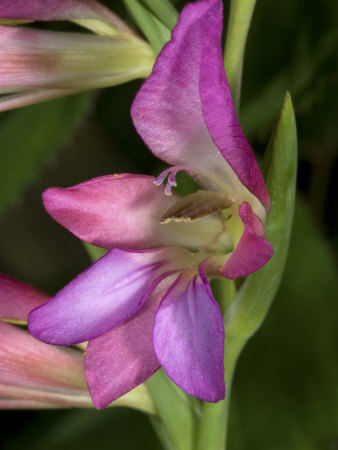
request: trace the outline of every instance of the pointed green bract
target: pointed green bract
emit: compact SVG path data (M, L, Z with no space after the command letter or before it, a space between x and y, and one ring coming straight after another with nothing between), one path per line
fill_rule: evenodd
M225 356L224 362L226 381L226 399L216 404L204 404L203 414L199 429L198 444L198 450L202 450L213 445L214 449L221 450L226 448L227 424L230 401L231 384L237 360L243 348L248 340L260 326L265 317L279 286L285 265L291 232L294 208L296 184L297 154L297 137L295 120L291 97L288 93L285 98L277 124L267 149L264 164L267 186L271 200L271 207L266 226L266 237L272 244L274 251L272 259L262 268L247 278L236 294L224 317L226 341ZM230 293L226 291L227 296L234 294L234 286ZM210 436L213 436L212 444Z
M228 449L235 450L261 450L263 441L265 449L292 449L313 450L318 448L316 443L325 442L328 436L335 436L338 422L338 396L337 385L338 363L337 354L338 346L337 335L336 301L338 286L334 258L327 241L323 237L312 213L301 197L296 202L294 223L287 261L282 281L272 308L262 328L250 343L248 350L244 352L239 364L239 370L236 374L234 395L231 400L231 412ZM325 415L320 406L325 398Z
M225 317L225 324L228 336L239 336L244 339L248 339L260 326L277 291L284 269L291 232L294 208L296 181L297 157L297 140L296 127L293 108L290 94L287 94L282 108L278 122L268 147L264 163L264 171L266 175L266 181L271 200L271 206L266 225L266 237L272 244L274 251L273 257L264 267L254 274L248 277L236 296Z

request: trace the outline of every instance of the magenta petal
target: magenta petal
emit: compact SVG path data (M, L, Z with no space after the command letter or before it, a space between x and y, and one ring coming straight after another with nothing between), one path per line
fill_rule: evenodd
M132 106L131 113L137 131L155 155L172 165L188 164L207 169L222 163L218 149L214 146L210 137L203 117L198 83L203 45L205 39L217 16L221 13L221 0L212 0L189 4L184 8L172 33L172 39L162 50L156 61L152 74L143 84L136 97Z
M216 187L199 172L203 171L218 180L227 192L231 192L234 198L258 203L256 196L266 205L268 198L262 177L252 151L243 134L236 117L229 87L223 68L221 38L223 17L221 0L208 0L186 5L172 34L172 40L163 48L156 62L152 73L142 86L136 97L132 107L131 113L136 129L155 155L173 165L188 165L202 186ZM255 204L254 209L263 217L262 205Z
M260 169L257 163L253 152L240 126L235 110L228 81L225 74L224 68L222 48L222 37L223 19L220 14L214 24L209 30L208 38L205 40L202 55L200 77L200 91L204 118L210 134L213 141L245 187L259 199L267 210L270 205L270 201Z
M200 248L214 241L216 235L222 231L222 222L216 217L207 217L192 223L177 223L161 224L160 220L163 215L178 199L177 195L164 196L164 186L155 186L153 177L138 175L122 174L120 175L99 177L69 188L50 188L43 193L43 200L45 208L53 218L81 239L97 246L109 249L113 247L138 249L163 246L184 246L190 248Z
M48 295L36 289L35 288L8 276L0 274L0 318L10 319L16 321L26 321L29 311L37 307L46 301L49 297Z
M213 297L209 284L201 268L200 273L192 278L189 273L184 273L166 294L162 301L155 317L153 336L153 343L155 352L160 363L169 377L180 387L189 394L209 402L216 402L224 398L225 394L223 361L224 349L224 328L221 313L217 304Z
M38 339L47 343L59 345L69 345L89 340L101 335L133 314L140 308L163 276L167 269L166 263L169 250L159 249L152 251L136 252L114 249L93 264L73 280L45 304L32 311L28 318L28 328L30 333Z
M249 203L245 202L239 206L239 215L241 218L244 225L244 230L241 238L233 253L225 265L223 271L224 275L228 278L233 279L246 276L254 272L263 266L272 257L273 251L271 244L264 239L264 229L262 224L255 214L253 212Z
M143 382L153 374L159 367L159 363L153 350L152 335L154 316L160 301L166 289L173 280L171 276L162 282L155 290L146 303L138 311L135 315L118 326L92 341L88 345L85 360L85 374L89 390L94 404L97 409L101 409Z

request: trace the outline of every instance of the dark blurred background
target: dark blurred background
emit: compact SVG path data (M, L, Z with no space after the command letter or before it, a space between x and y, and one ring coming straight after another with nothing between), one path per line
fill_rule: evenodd
M283 0L258 0L248 41L244 69L240 121L259 158L263 153L286 91L290 91L294 102L299 136L298 194L294 228L288 261L281 287L264 325L243 352L236 372L230 420L230 450L297 450L338 449L338 310L335 265L338 247L336 182L338 135L337 129L338 79L338 3L331 0ZM142 81L0 114L0 270L53 294L89 264L89 259L80 242L56 223L43 211L40 193L49 186L69 186L93 177L117 172L156 173L159 163L144 146L132 126L129 111L132 100ZM49 411L35 412L15 411L1 412L0 429L3 449L91 449L159 449L160 445L145 415L130 410L118 408L101 411ZM106 4L128 21L132 22L121 2L107 0ZM186 2L175 1L178 10Z

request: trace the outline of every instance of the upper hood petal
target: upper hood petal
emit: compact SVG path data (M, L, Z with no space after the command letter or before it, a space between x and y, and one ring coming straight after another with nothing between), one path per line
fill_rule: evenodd
M154 154L170 164L189 166L201 185L213 188L212 178L216 178L226 191L231 193L237 200L250 202L258 215L264 220L266 211L262 204L267 202L265 186L252 150L246 140L237 120L228 83L223 66L221 40L223 17L221 0L207 0L186 5L172 34L172 39L163 49L157 59L152 73L142 86L133 103L131 113L136 129ZM199 175L199 170L208 173L211 180ZM213 102L218 113L213 113Z
M212 140L241 182L253 194L257 197L268 211L270 204L270 199L261 172L254 155L253 151L242 130L236 114L228 81L224 69L222 46L222 32L223 18L220 13L214 25L210 28L203 44L200 71L200 91L203 115Z

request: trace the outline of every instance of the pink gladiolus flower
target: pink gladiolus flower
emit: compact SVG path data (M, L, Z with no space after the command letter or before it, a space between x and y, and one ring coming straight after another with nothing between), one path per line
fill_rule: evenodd
M262 267L272 255L271 245L264 239L264 225L269 205L269 197L259 168L237 119L223 65L221 41L223 17L221 0L203 0L185 7L172 34L172 38L159 55L151 75L142 86L133 104L131 113L136 129L154 154L173 166L156 178L129 174L101 177L67 189L52 188L43 193L44 205L51 216L81 239L110 251L77 277L48 302L31 312L28 323L30 333L44 342L63 345L89 340L85 362L86 379L95 407L101 408L147 379L161 366L170 378L187 393L210 402L220 401L225 395L223 365L224 343L224 328L221 313L210 288L209 278L224 276L232 279L246 276ZM193 177L203 189L183 198L172 192L177 171L184 171Z
M1 0L0 8L0 24L12 25L23 22L69 20L96 33L73 33L46 31L37 29L5 26L0 26L0 94L8 94L0 97L0 111L2 111L72 94L86 90L116 85L137 78L144 78L149 75L155 59L154 53L148 44L140 38L110 10L93 0Z

